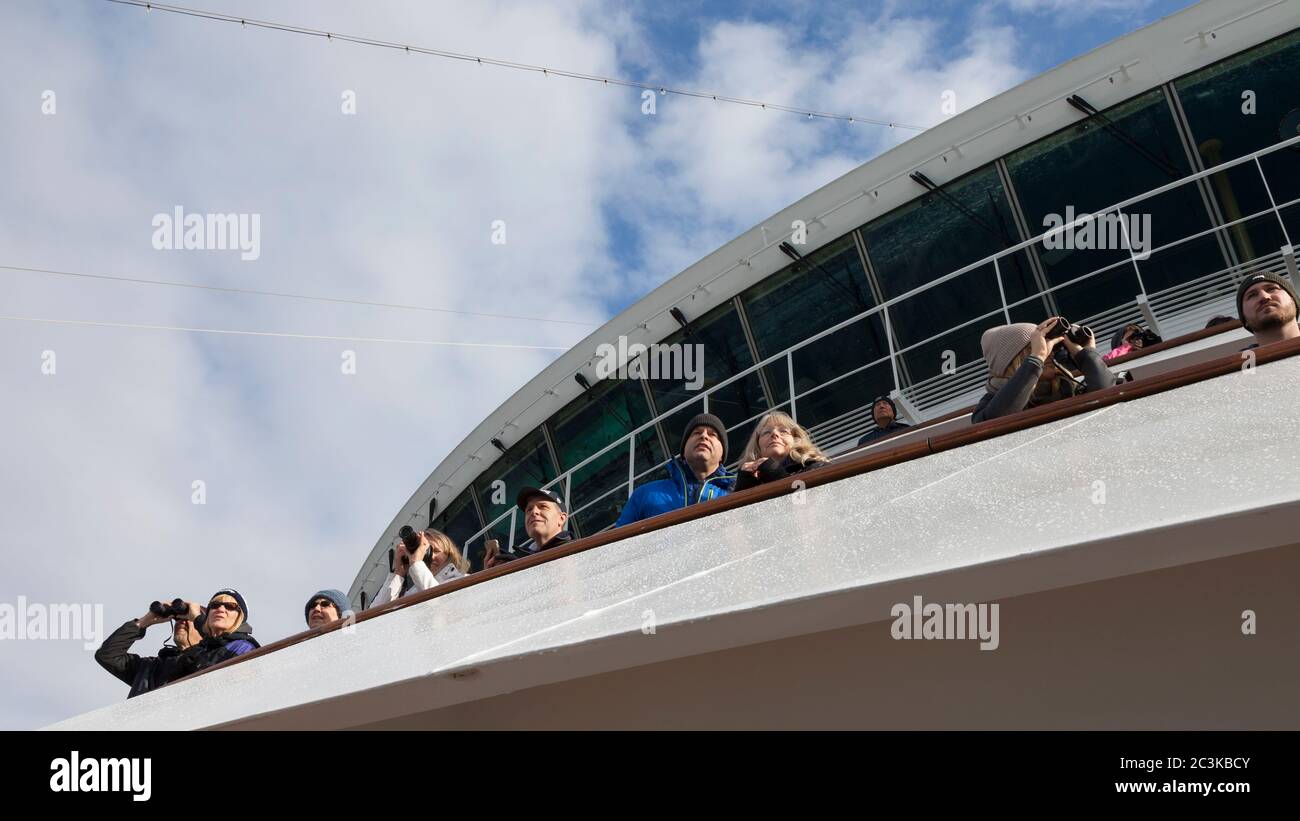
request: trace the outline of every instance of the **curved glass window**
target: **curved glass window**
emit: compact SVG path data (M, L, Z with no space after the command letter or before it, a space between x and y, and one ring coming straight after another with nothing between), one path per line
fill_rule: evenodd
M704 410L704 403L699 394L755 363L733 303L729 302L690 322L690 336L683 328L666 338L663 343L699 346L692 353L698 367L702 360L702 380L698 388L692 388L687 379L655 379L650 382L658 412L663 413L680 403L695 400L663 421L661 425L670 447L675 449L680 442L683 428L690 418ZM766 410L768 404L759 374L755 371L709 396L708 410L720 418L729 429L730 455L738 455L738 441L747 429L742 423Z
M464 546L466 541L483 526L479 519L470 490L466 490L453 500L444 511L433 518L432 526L448 535L459 546Z
M549 422L561 469L567 471L650 420L651 414L640 380L611 378L601 381L554 415ZM629 450L621 444L574 472L570 493L571 525L575 535L589 535L599 531L616 520L627 497L626 487L629 469ZM637 436L635 471L640 474L666 459L655 428L651 427Z
M852 235L831 242L748 289L741 296L760 357L772 356L826 328L867 310L877 304ZM792 357L795 392L801 395L835 378L888 355L883 319L877 314L858 321L796 351ZM796 401L797 421L808 428L866 404L872 397L893 388L892 371L886 361L883 371L872 369L849 376L824 389ZM764 368L774 400L780 408L789 413L790 377L784 360ZM746 429L734 441L737 448L743 446L751 430Z
M1174 85L1206 169L1300 134L1300 29L1175 81ZM1300 197L1300 146L1271 153L1259 160L1269 185L1266 189L1255 163L1247 163L1209 177L1211 190L1223 220L1228 223L1270 207L1269 190L1279 204ZM1227 229L1235 250L1242 262L1278 250L1285 240L1276 217L1271 214L1251 219ZM1292 243L1300 241L1300 208L1293 207L1284 214Z
M1092 212L1187 176L1192 171L1168 102L1162 89L1155 89L1086 119L1080 112L1080 121L1008 156L1005 160L1031 233L1038 234L1071 218ZM1120 227L1113 221L1062 237L1053 248L1036 245L1048 282L1056 286L1113 264L1110 270L1053 292L1059 312L1074 320L1083 320L1134 298L1143 288L1150 294L1220 269L1227 265L1214 233L1155 254L1134 266ZM1211 224L1198 184L1191 182L1132 206L1126 228L1138 223L1132 245L1153 248L1210 228Z
M993 164L941 186L859 229L884 298L892 299L1021 241L1005 189ZM1022 299L1036 292L1028 254L1019 253L1000 263L996 272L992 264L967 272L948 283L889 307L890 323L901 352L900 379L911 385L939 375L945 362L944 351L955 351L958 363L980 358L979 336L990 326L1004 323L997 273L1009 303ZM966 322L966 327L950 331Z

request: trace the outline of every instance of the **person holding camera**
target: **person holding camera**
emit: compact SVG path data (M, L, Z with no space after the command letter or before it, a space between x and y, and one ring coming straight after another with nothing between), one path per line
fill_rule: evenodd
M108 636L95 655L96 663L131 687L128 698L147 692L196 671L259 647L245 620L246 607L236 590L222 590L211 597L209 609L179 598L153 602L144 616L128 621ZM130 646L143 637L148 627L172 620L175 647L164 646L157 657L142 657L129 652Z
M1111 350L1103 356L1103 361L1108 363L1120 357L1162 341L1160 336L1138 324L1134 323L1125 326L1115 333L1111 341Z
M779 411L771 411L760 419L742 454L734 490L739 491L772 481L781 480L826 463L830 460L812 441L807 431L796 423L789 415Z
M1070 324L1060 317L1053 317L1036 326L1030 323L1019 323L987 329L981 337L981 347L989 372L987 390L972 415L972 423L994 419L1075 395L1113 386L1115 378L1096 351L1095 337L1087 327ZM1071 362L1083 372L1084 382L1081 386L1061 369Z
M393 566L385 583L381 588L372 606L377 606L401 597L428 589L440 583L464 576L470 565L452 539L440 531L431 527L419 533L405 525L399 532L399 539L395 547Z

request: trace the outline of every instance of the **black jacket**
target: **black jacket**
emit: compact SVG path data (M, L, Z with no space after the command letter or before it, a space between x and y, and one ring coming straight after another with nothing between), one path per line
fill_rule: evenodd
M185 650L179 655L177 666L181 676L188 675L260 647L258 641L253 637L251 625L244 623L236 631L216 637L206 637L199 643Z
M1024 410L1029 407L1044 363L1036 356L1030 355L1004 385L996 392L988 391L981 399L970 420L974 423L1004 416ZM1083 386L1064 376L1057 378L1062 387L1063 398L1110 387L1115 384L1115 377L1095 349L1085 348L1075 355L1074 362L1084 374Z
M573 536L566 530L562 530L543 545L539 547L531 540L516 548L514 553L505 552L499 553L497 559L498 564L516 559L534 555L543 551L572 542Z
M178 677L178 657L182 652L178 648L166 646L161 649L157 657L142 657L129 652L129 648L137 641L145 636L145 630L139 627L136 620L132 619L124 624L107 637L95 654L95 659L104 669L130 686L128 698L153 690Z
M95 659L106 670L130 686L128 698L156 689L170 682L260 646L251 634L251 626L244 624L234 633L214 638L204 638L200 643L182 651L174 647L163 647L157 657L141 657L128 651L131 645L145 636L145 630L134 619L125 623L111 634L96 652Z
M910 428L910 425L893 420L888 425L882 428L878 428L860 438L858 442L859 447L867 444L877 439L882 438L896 432Z
M799 473L827 464L823 460L809 459L807 463L801 464L788 455L777 461L774 457L764 460L758 467L757 476L747 471L738 471L735 490L739 491L773 481L782 480Z

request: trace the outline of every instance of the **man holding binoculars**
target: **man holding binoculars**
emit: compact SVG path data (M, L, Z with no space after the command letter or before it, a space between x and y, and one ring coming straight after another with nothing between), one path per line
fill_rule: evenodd
M1036 326L1030 323L1019 323L988 329L981 337L981 348L989 370L987 390L972 415L973 423L1004 416L1081 393L1103 389L1115 384L1115 378L1097 352L1093 332L1085 326L1072 325L1061 317L1053 317ZM1057 366L1075 365L1084 374L1082 387Z
M128 698L147 692L196 671L259 647L247 621L247 607L241 595L233 589L224 589L212 595L207 608L178 598L153 602L145 615L127 622L113 632L96 652L95 659L106 670L131 687ZM172 620L176 647L164 646L156 657L141 657L128 651L131 645L143 637L148 627Z

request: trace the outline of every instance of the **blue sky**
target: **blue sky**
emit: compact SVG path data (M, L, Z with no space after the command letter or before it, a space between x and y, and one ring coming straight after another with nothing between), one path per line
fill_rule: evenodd
M142 11L93 0L10 4L0 38L0 153L12 159L0 195L0 264L564 319L586 326L281 300L0 271L0 313L28 317L323 335L567 347L625 306L746 229L902 140L905 133L669 97L647 118L637 92ZM347 588L365 556L408 496L476 425L556 356L555 351L325 341L3 321L0 332L0 424L10 435L0 486L0 599L102 604L108 631L174 594L197 599L231 584L245 594L259 639L270 641L301 630L302 602L317 588ZM192 0L197 7L582 71L934 125L943 89L954 88L962 110L1070 58L1178 9L1182 4L1008 0L986 3L619 3L608 0L515 3ZM0 642L0 727L36 727L121 699L127 688L98 669L79 642ZM262 215L262 250L254 262L223 251L164 251L151 247L151 218L176 208ZM495 219L509 226L506 245L488 239ZM41 113L43 92L57 91L57 114ZM58 373L41 373L41 356L57 353ZM357 114L340 111L344 91L356 93ZM206 484L207 503L193 504L191 484ZM355 375L339 369L349 350L359 363ZM150 634L139 649L155 653L162 636Z

